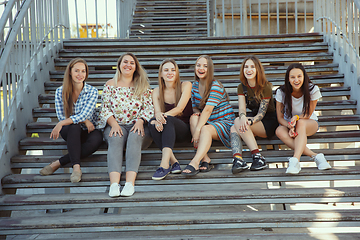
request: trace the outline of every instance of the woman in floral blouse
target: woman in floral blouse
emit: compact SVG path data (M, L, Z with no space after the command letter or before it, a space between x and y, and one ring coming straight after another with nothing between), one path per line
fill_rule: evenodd
M146 123L154 114L151 93L146 73L135 56L131 53L125 53L117 60L117 68L115 76L106 83L103 90L101 108L98 125L99 128L105 128L104 132L104 136L108 144L108 150L107 159L110 184L109 197L130 196L134 194L134 186L141 158L141 151L142 147L147 147L151 142ZM120 180L124 147L126 147L126 183L120 194Z

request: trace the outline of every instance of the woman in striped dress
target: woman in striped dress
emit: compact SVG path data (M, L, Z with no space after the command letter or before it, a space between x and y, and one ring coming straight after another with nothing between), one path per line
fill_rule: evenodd
M206 55L202 55L197 59L195 67L195 81L192 88L192 104L194 113L190 119L190 128L192 135L192 142L197 150L196 154L187 167L183 170L182 174L189 176L196 175L199 171L204 172L210 171L213 166L209 165L211 160L207 154L207 153L211 146L213 140L220 140L226 147L230 148L230 129L235 118L233 110L229 102L227 93L221 83L214 79L214 66L211 58Z

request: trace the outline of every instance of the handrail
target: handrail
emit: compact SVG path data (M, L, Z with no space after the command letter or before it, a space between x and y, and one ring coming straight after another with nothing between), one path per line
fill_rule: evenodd
M360 61L360 55L358 55L356 49L351 42L347 36L341 28L335 21L328 17L320 17L315 20L318 21L322 19L326 19L328 20L338 28L342 32L341 34L342 38L344 38L348 44L351 49L352 49L355 54L355 55Z
M19 152L17 146L19 140L25 137L25 127L27 123L32 120L32 109L38 105L37 96L41 93L43 93L44 83L49 77L49 72L53 67L54 62L53 58L57 57L57 53L61 47L64 37L69 35L68 14L68 9L67 0L23 0L20 5L20 0L12 0L6 5L5 14L1 17L2 35L1 43L2 51L0 57L0 89L3 93L3 97L0 102L0 156L2 168L0 168L0 178L10 173L10 158ZM9 30L6 37L6 42L4 39L4 30L9 20ZM12 16L15 6L17 14L14 18Z

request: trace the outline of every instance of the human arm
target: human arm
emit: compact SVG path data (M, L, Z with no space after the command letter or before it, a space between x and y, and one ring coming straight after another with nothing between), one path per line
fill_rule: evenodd
M87 120L91 119L91 117L96 106L97 101L98 97L98 91L96 88L89 85L85 83L83 89L80 94L75 106L75 113L69 117L73 120L74 125L75 124L76 124L84 122Z
M200 115L199 120L196 125L194 133L192 137L192 141L190 142L194 143L194 147L197 148L198 140L199 142L201 128L205 125L211 115L214 108L214 106L210 105L206 105L204 109L203 110Z
M296 137L297 134L295 130L295 125L290 122L289 123L286 119L285 121L284 115L285 111L284 110L284 104L280 102L276 101L276 111L278 122L279 124L288 128L289 130L289 136L292 137Z
M148 122L154 115L154 108L152 98L152 94L151 89L147 89L141 98L142 103L141 104L141 109L138 114L140 114L139 115L134 125L130 130L131 131L135 133L138 132L139 135L144 136L145 134L144 127L144 123Z
M180 99L177 105L172 109L166 112L165 113L166 116L176 116L183 112L188 102L191 97L191 92L192 86L191 82L186 81L181 84L182 92Z
M50 133L50 138L57 139L58 139L58 138L60 134L60 130L61 132L62 127L68 125L73 124L73 122L71 118L67 118L57 123L56 125L52 130L51 135Z
M247 131L250 124L247 117L246 116L246 103L245 96L243 95L238 95L239 114L240 126L239 128L240 132L245 132Z

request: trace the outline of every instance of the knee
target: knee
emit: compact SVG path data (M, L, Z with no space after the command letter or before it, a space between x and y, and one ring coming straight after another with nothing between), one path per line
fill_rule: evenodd
M76 131L80 131L79 132L81 131L81 127L80 124L70 124L69 126L68 124L68 129L69 133Z
M190 118L189 122L191 126L196 126L198 122L199 118L200 117L196 115L192 115Z
M282 126L280 126L276 129L275 133L276 135L279 139L283 139L288 133L286 130L288 128L284 129L286 128Z
M236 129L234 124L230 129L231 134L232 133L236 133Z
M307 120L305 119L299 119L296 123L296 130L299 131L300 129L304 129L306 128L306 124Z

